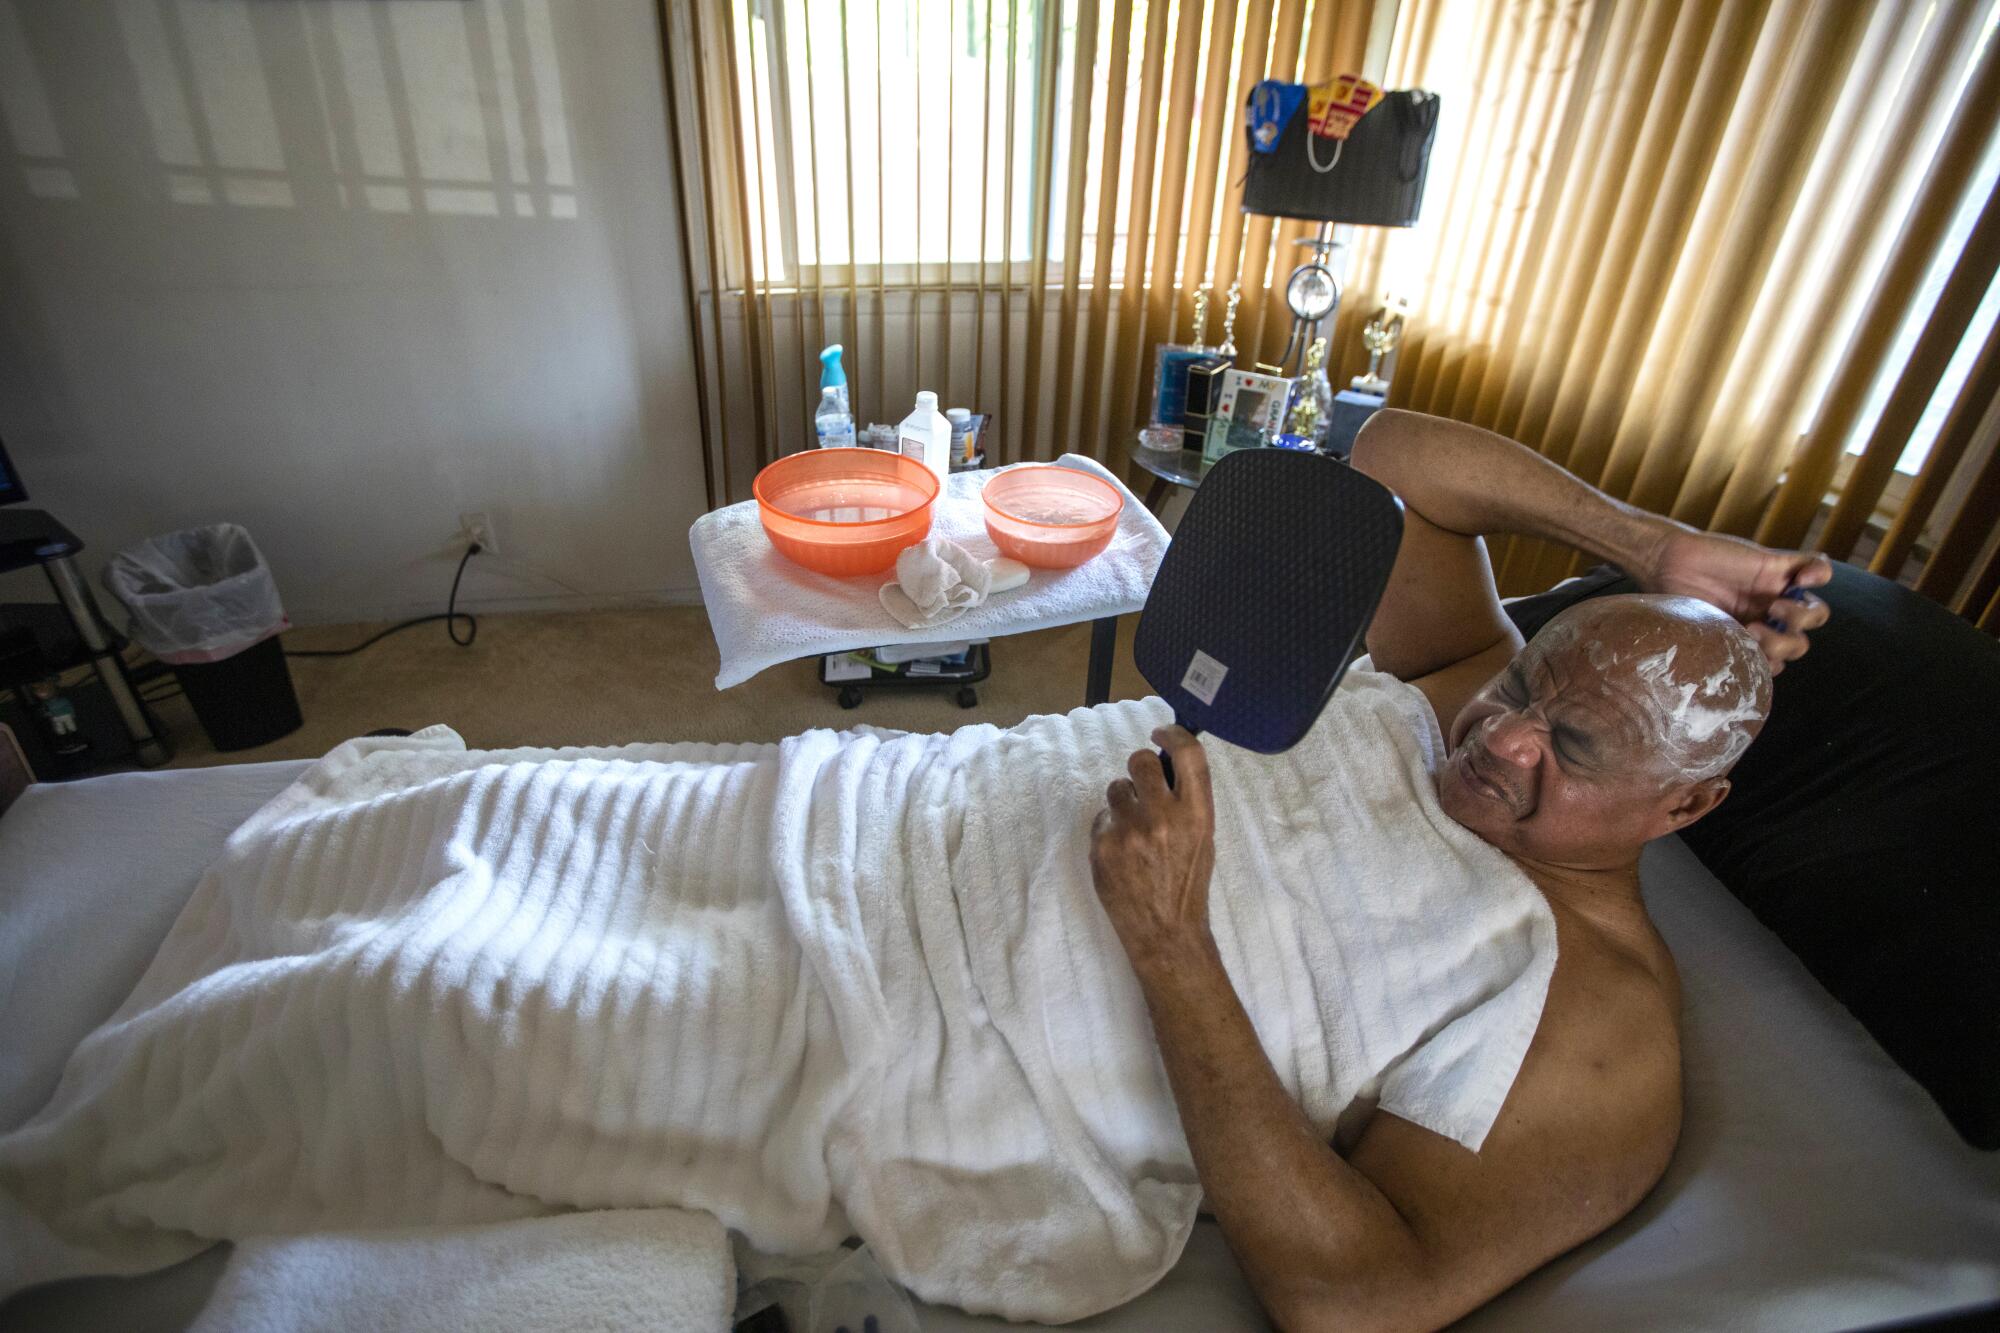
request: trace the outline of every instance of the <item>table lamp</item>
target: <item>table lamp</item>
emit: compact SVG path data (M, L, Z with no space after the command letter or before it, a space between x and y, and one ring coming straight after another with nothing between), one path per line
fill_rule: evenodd
M1349 102L1339 101L1343 89L1349 96L1361 81L1346 76L1306 91L1272 95L1268 88L1295 89L1293 85L1260 84L1251 100L1251 160L1242 203L1245 212L1318 222L1318 234L1296 241L1309 252L1285 283L1285 298L1295 322L1279 364L1294 373L1325 321L1337 310L1342 292L1327 258L1334 249L1333 228L1335 224L1407 227L1418 221L1440 101L1437 95L1419 90L1390 90L1352 122L1328 160L1314 142Z

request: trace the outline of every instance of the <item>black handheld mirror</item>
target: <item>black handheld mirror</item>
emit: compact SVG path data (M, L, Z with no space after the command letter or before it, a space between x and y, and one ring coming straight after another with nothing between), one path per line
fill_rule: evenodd
M1144 678L1172 706L1178 725L1260 753L1280 753L1297 743L1315 723L1359 648L1394 565L1403 527L1402 506L1387 488L1343 462L1311 453L1271 448L1232 451L1212 466L1191 500L1152 584L1137 630L1133 655Z

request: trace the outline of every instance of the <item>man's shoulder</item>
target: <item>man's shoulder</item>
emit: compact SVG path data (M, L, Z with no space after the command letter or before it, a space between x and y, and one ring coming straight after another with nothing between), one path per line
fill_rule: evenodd
M1610 1039L1626 1046L1634 1038L1645 1038L1630 1053L1678 1058L1680 982L1670 951L1641 909L1607 920L1594 920L1552 901L1551 910L1557 926L1558 957L1544 1011L1543 1026L1558 1022L1585 1047Z
M1678 1139L1681 1113L1680 1004L1678 976L1666 947L1643 917L1609 928L1557 907L1559 952L1540 1023L1509 1103L1515 1133L1563 1154L1583 1174L1594 1178L1609 1196L1625 1200L1613 1215L1620 1214L1660 1177Z
M1559 955L1536 1034L1493 1128L1475 1155L1396 1118L1377 1114L1350 1160L1397 1206L1445 1264L1459 1266L1489 1293L1605 1229L1631 1210L1663 1175L1679 1134L1681 1103L1677 994L1670 967L1646 947L1605 936L1558 908Z

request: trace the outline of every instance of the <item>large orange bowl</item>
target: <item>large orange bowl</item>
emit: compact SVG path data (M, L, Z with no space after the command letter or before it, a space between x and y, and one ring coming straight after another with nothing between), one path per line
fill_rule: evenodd
M939 478L922 462L899 453L867 448L811 449L779 459L759 472L752 485L763 527L776 549L792 561L819 573L840 577L879 573L891 568L902 550L922 540L930 529L933 503L940 491Z
M1075 469L1052 465L1014 467L992 478L983 490L986 530L1000 552L1024 564L1042 568L1070 568L1081 564L1105 550L1115 532L1124 499L1117 487L1099 478Z

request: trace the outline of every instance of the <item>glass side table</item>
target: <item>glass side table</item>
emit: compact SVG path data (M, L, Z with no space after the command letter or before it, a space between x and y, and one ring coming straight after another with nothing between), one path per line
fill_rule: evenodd
M1145 506L1158 517L1172 486L1196 490L1209 466L1202 461L1200 449L1152 449L1134 439L1126 448L1127 463L1151 477L1144 499ZM1333 440L1320 454L1347 463L1359 427L1384 404L1379 396L1344 392L1335 396Z
M1161 450L1144 447L1135 440L1127 448L1127 461L1151 477L1144 499L1145 507L1158 516L1172 487L1197 488L1206 469L1198 449Z

